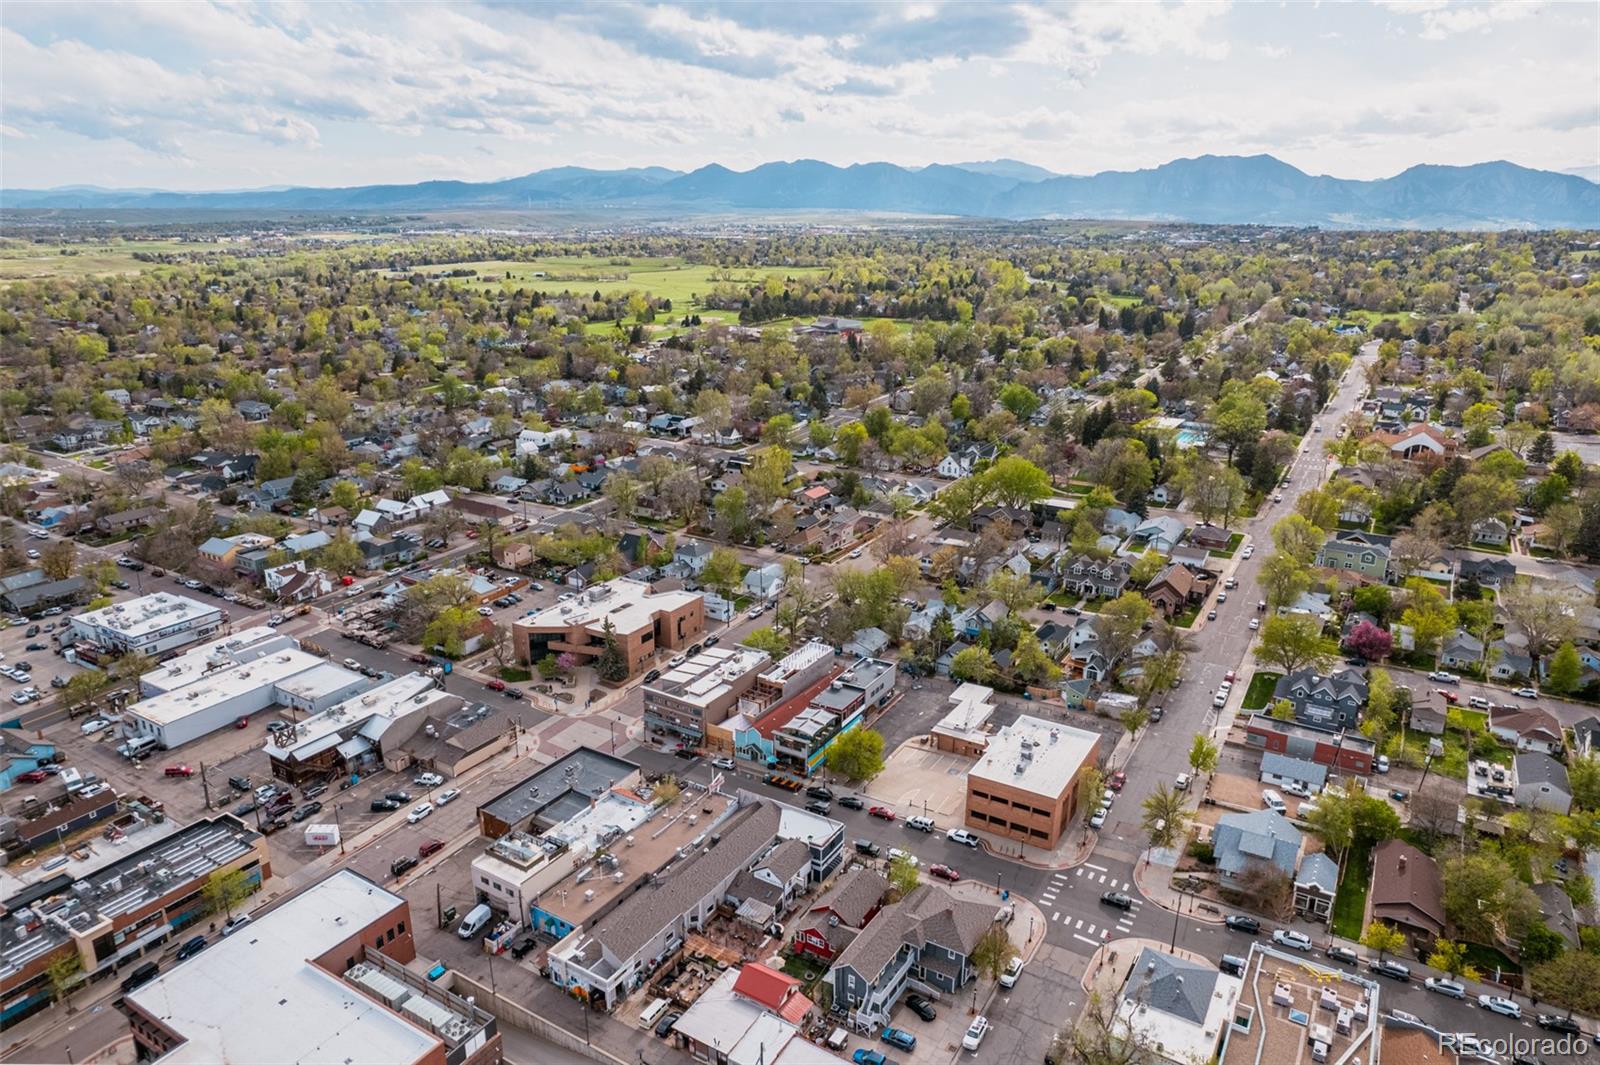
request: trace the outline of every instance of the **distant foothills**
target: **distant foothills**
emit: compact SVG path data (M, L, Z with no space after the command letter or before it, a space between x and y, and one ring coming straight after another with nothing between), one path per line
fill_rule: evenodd
M828 210L1005 219L1088 218L1369 228L1600 228L1600 185L1577 175L1530 169L1500 160L1466 166L1417 165L1389 178L1362 181L1310 175L1271 156L1204 156L1173 161L1152 169L1069 176L1011 160L909 168L883 162L839 166L812 160L768 163L742 173L714 164L687 173L656 167L614 170L562 167L492 182L435 181L336 188L298 187L209 192L110 189L85 186L0 192L0 207L10 209L213 209L289 211L442 211L472 209L531 210L631 208L679 213L738 211Z

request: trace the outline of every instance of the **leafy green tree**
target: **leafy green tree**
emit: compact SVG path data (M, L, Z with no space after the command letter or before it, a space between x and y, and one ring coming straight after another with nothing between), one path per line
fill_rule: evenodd
M1581 809L1591 811L1600 810L1600 758L1593 754L1575 754L1568 767L1569 783L1574 803Z
M826 753L827 768L851 781L868 781L880 774L884 767L884 737L879 731L859 726L833 741Z
M1444 972L1454 978L1475 982L1482 979L1482 974L1468 959L1468 949L1465 943L1441 938L1435 941L1432 951L1425 960L1428 966Z
M551 654L546 654L535 663L535 667L541 678L547 681L552 680L563 672L556 656Z
M1265 598L1269 608L1273 610L1290 605L1310 586L1310 574L1308 569L1289 555L1274 552L1261 567L1259 579L1266 593Z
M744 567L738 553L729 548L719 547L714 549L699 575L699 579L702 584L715 590L725 598L730 598L742 578Z
M1203 733L1196 733L1192 738L1188 761L1195 774L1209 773L1214 771L1218 762L1219 752L1218 745Z
M765 651L774 658L780 658L787 652L791 642L771 626L754 629L741 641L743 645L759 650Z
M1097 766L1087 766L1079 775L1076 793L1076 801L1083 820L1087 822L1098 808L1104 791L1105 783L1104 773Z
M1142 824L1151 848L1171 848L1184 836L1188 813L1185 807L1183 793L1173 790L1163 783L1143 801L1143 815Z
M1582 675L1582 664L1574 644L1569 641L1562 644L1551 658L1543 687L1559 694L1566 694L1576 690Z
M318 562L321 567L338 576L351 574L364 567L365 559L359 547L350 537L347 532L341 529L319 553Z
M979 975L995 981L1003 974L1017 952L1011 942L1004 923L995 921L982 933L969 956L974 968Z
M903 898L916 888L920 882L917 867L912 864L910 855L903 854L892 859L888 865L887 875L893 900Z
M1262 627L1258 656L1263 660L1278 666L1287 674L1309 666L1323 667L1334 659L1338 650L1332 641L1322 636L1322 622L1315 617L1304 613L1270 617Z
M1267 413L1265 404L1251 389L1249 383L1236 381L1225 386L1222 396L1213 406L1210 419L1214 438L1228 448L1228 462L1231 466L1236 451L1255 442L1267 427Z
M1043 402L1035 391L1020 383L1013 381L1002 387L998 397L1000 404L1012 413L1019 422L1025 422Z
M1600 955L1587 950L1565 951L1553 959L1533 967L1528 974L1530 989L1540 999L1567 1010L1569 1015L1575 1011L1591 1015L1600 1013Z
M340 507L348 512L353 516L360 509L362 500L360 489L355 483L348 480L340 480L333 485L330 490L330 498L334 506Z
M1376 920L1363 931L1360 941L1364 946L1378 951L1381 961L1389 952L1397 952L1404 949L1406 940L1403 933L1391 925Z
M81 960L78 951L74 950L57 956L47 965L46 975L54 1002L67 1002L69 1016L75 1010L69 995L81 984L83 979Z
M1566 942L1561 936L1552 930L1542 921L1535 921L1521 934L1519 952L1521 961L1527 966L1538 965L1554 959L1566 950Z
M1019 636L1013 652L1013 670L1018 678L1029 684L1043 684L1059 679L1062 672L1060 666L1049 656L1034 633L1025 629Z
M1302 566L1309 566L1326 539L1326 533L1311 521L1297 513L1288 515L1278 521L1272 529L1273 541L1279 553L1289 556Z
M205 911L209 914L221 913L231 917L233 908L255 891L258 886L244 870L219 871L213 873L202 886L202 900Z
M951 659L950 672L951 678L959 682L966 681L983 684L990 683L995 675L996 669L994 661L987 649L974 645L959 652Z
M1022 507L1048 495L1052 489L1049 475L1033 463L1017 455L1008 455L999 459L980 476L997 500L1006 505Z

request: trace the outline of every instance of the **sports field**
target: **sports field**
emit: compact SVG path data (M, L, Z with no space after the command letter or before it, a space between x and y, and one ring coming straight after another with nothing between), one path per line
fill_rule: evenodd
M823 267L792 267L780 269L728 268L687 262L677 258L632 258L617 261L590 257L560 257L523 261L491 260L422 266L408 272L440 277L459 270L476 270L476 276L451 280L474 287L523 289L553 295L569 292L586 296L597 292L606 297L639 290L659 299L671 299L676 312L721 282L749 283L771 278L810 276L824 272Z

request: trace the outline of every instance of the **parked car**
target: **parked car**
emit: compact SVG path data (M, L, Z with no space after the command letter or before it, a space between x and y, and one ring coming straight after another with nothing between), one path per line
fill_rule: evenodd
M538 941L534 936L525 936L513 943L510 951L514 960L520 960L533 950L537 945Z
M928 872L930 876L950 882L959 882L960 874L956 869L940 864L929 865Z
M458 798L460 794L459 789L450 788L440 792L433 797L432 801L435 807L441 807L448 804Z
M321 811L323 807L321 803L313 801L306 803L295 809L291 819L297 823L301 822Z
M662 672L658 669L651 669L644 675L643 680L646 683L650 683L660 678Z
M1512 691L1513 695L1522 698L1534 699L1538 698L1538 693L1533 687L1520 687Z
M410 801L412 797L409 791L402 790L394 790L386 793L384 797L399 804L403 804Z
M962 1044L964 1050L971 1051L977 1051L991 1026L985 1016L979 1015L968 1027L963 1037Z
M853 1052L851 1060L856 1065L888 1065L888 1060L882 1052L872 1049L863 1047L857 1049Z
M1390 959L1383 959L1370 962L1368 968L1375 973L1402 982L1409 982L1410 971L1408 966Z
M881 853L881 849L879 845L872 841L864 839L855 839L854 844L855 852L871 857L877 857Z
M872 806L867 811L870 816L888 821L895 821L897 816L894 811L882 806Z
M1355 951L1349 948L1341 946L1331 946L1325 952L1325 956L1330 960L1353 965L1359 963L1359 957Z
M826 786L818 785L812 785L805 788L805 793L808 797L821 800L826 800L831 802L835 797L834 793Z
M1095 830L1099 830L1104 826L1106 819L1106 812L1105 808L1099 808L1092 816L1089 823L1091 828Z
M1464 1000L1466 996L1466 990L1463 984L1453 979L1430 977L1424 980L1425 989L1445 996Z
M1245 915L1230 915L1225 918L1225 926L1231 930L1253 935L1259 934L1261 926L1259 920L1253 917Z
M1004 988L1010 988L1014 986L1022 973L1025 964L1020 956L1013 956L999 979L1000 986Z
M164 777L171 777L188 778L194 776L194 770L189 766L185 764L168 765L164 769Z
M1519 1004L1509 998L1487 994L1480 994L1477 999L1479 1006L1492 1012L1515 1019L1521 1019L1521 1009Z
M1438 670L1427 674L1428 679L1442 683L1459 684L1461 680L1460 676L1443 670Z
M181 961L200 953L208 945L204 935L197 935L186 941L178 950L175 955L175 961Z
M440 839L434 838L426 841L419 846L418 851L418 858L426 858L436 853L444 847L444 841Z
M1125 771L1117 771L1111 777L1107 785L1111 790L1120 792L1125 786L1127 778Z
M937 1009L930 1001L920 995L912 994L907 996L905 1003L908 1009L925 1022L933 1021L937 1016Z
M391 812L400 808L401 804L391 799L385 798L371 800L370 807L371 811L376 812Z
M252 785L250 779L244 776L229 776L228 781L229 785L236 790L242 792L247 792L251 790Z
M831 812L832 804L825 800L813 800L806 803L805 809L816 814L825 816Z
M904 859L914 868L920 867L920 862L916 855L896 847L891 847L887 852L887 856L891 862Z
M85 736L92 735L109 728L111 723L105 719L96 717L87 720L81 724L80 729L81 734Z
M429 816L434 810L433 805L428 802L424 802L412 809L408 814L406 819L409 824L415 824Z
M444 778L432 772L423 772L416 775L413 780L413 785L426 788L436 787L444 783Z
M1278 929L1273 932L1272 941L1279 945L1302 951L1310 951L1313 946L1311 938L1300 931L1282 929Z
M851 795L844 795L838 801L839 805L844 808L858 811L864 809L865 804L859 796Z
M228 918L225 922L222 929L222 935L226 937L236 932L251 922L251 916L248 914L242 914Z
M418 858L410 855L403 855L393 860L391 864L391 875L398 877L419 865Z
M916 1036L895 1027L885 1027L879 1035L880 1040L906 1052L912 1051L916 1045Z
M665 1038L669 1035L677 1020L681 1019L682 1013L675 1011L667 1014L657 1023L654 1030L657 1037L661 1038Z
M497 678L488 680L484 686L489 690L499 692L505 691L506 685L504 681Z
M712 760L712 766L717 769L731 771L736 769L736 764L733 759L725 757L719 757Z
M949 841L971 848L977 848L980 844L979 838L969 830L957 827L948 829L945 834Z
M1582 1028L1569 1017L1555 1014L1542 1014L1537 1015L1537 1024L1542 1029L1576 1035L1582 1035Z

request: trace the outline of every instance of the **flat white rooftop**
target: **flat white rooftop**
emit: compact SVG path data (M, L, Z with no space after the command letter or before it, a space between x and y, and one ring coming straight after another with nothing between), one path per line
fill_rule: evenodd
M764 666L770 659L768 652L742 647L728 648L716 647L701 652L680 665L669 669L656 681L646 685L646 689L704 709L729 693L734 683L743 679Z
M280 648L298 648L298 642L268 626L256 626L202 644L165 662L160 667L140 676L141 689L148 695L175 690L201 678L207 673L262 656Z
M680 609L702 598L699 592L676 591L652 592L648 584L626 578L618 578L594 586L582 592L573 600L553 605L517 622L518 626L548 629L587 626L599 629L608 619L618 633L630 633L649 625L658 612Z
M985 753L969 771L969 779L980 779L1054 798L1066 789L1095 749L1099 739L1099 734L1021 714L1017 720L989 737Z
M279 691L307 701L317 700L366 680L362 675L330 661L318 661L317 665L277 683Z
M544 839L557 841L592 854L600 849L610 838L631 833L649 820L653 811L652 804L611 790L575 816L542 834Z
M259 660L242 663L216 672L184 687L140 701L130 708L131 713L155 724L168 724L235 698L273 686L326 663L315 655L296 649L279 651ZM341 669L350 682L361 679L359 674Z
M428 675L414 672L393 679L334 705L321 713L311 716L278 734L286 746L270 743L265 747L269 756L282 759L320 743L332 744L340 731L363 721L361 732L370 739L380 736L388 724L449 696Z
M831 646L816 640L812 640L793 651L762 673L763 679L781 685L794 675L802 672L824 658L832 658L834 654Z
M159 1059L163 1063L249 1062L259 1065L334 1061L343 1065L403 1065L425 1056L440 1041L310 961L401 905L403 899L347 870L341 870L190 959L167 970L127 997L187 1041Z
M220 619L220 608L183 596L165 592L155 593L74 616L72 620L79 625L111 631L127 639L135 639L152 633L214 618Z
M958 686L950 695L951 710L933 727L933 731L975 742L987 742L988 735L984 728L996 708L992 700L995 691L988 686L967 682Z

